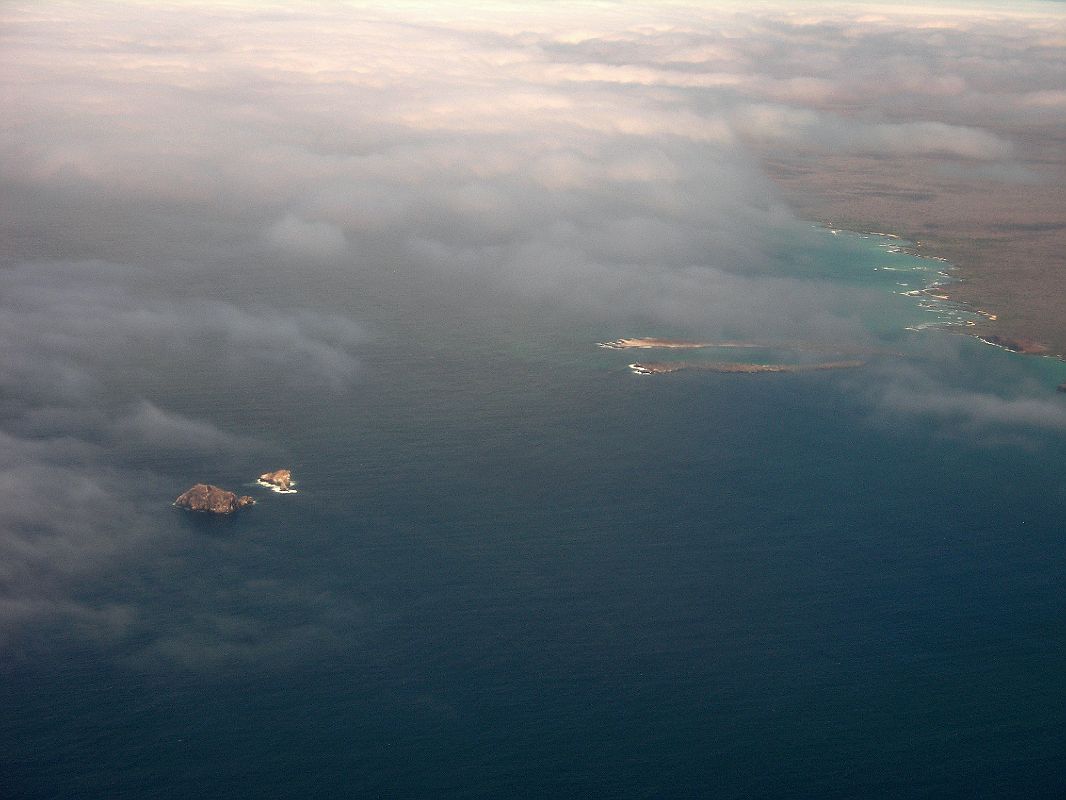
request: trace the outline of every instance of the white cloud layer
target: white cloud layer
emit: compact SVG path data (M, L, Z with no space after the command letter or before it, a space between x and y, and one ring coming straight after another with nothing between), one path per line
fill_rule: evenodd
M793 4L685 3L389 4L93 3L8 2L1 7L0 236L0 431L8 456L0 478L0 618L21 620L49 611L100 635L135 624L136 609L76 603L70 588L90 574L105 574L138 548L153 512L128 486L166 488L144 455L192 457L206 445L231 455L261 444L151 394L148 388L194 367L221 383L349 392L357 376L364 329L345 308L360 281L462 298L466 309L543 306L607 322L644 320L722 336L797 336L826 341L855 338L863 298L791 276L777 254L780 232L803 239L746 147L752 141L792 150L936 157L949 171L1029 179L1016 161L1010 121L1023 112L1051 125L1066 122L1062 52L1066 29L1060 9L1046 4L910 6L859 3ZM885 401L892 409L988 424L1016 423L1061 429L1061 408L1054 404L957 395L923 387L896 389ZM214 636L213 658L241 652L242 627L189 613L186 627L151 651L164 658ZM335 311L310 313L285 302L296 284L316 288Z
M326 393L348 386L358 367L352 351L363 339L362 331L347 319L261 307L244 309L215 299L167 297L144 270L98 262L21 264L0 270L0 334L6 354L0 365L0 391L3 395L0 441L5 456L0 478L0 641L24 624L65 618L88 638L122 636L135 625L137 609L109 601L77 602L71 599L78 586L155 552L160 547L158 515L183 486L168 474L170 463L210 463L223 472L234 461L273 453L277 447L249 435L175 412L137 393L158 380L178 392L185 375L194 374L230 396L246 382L250 392L299 386Z

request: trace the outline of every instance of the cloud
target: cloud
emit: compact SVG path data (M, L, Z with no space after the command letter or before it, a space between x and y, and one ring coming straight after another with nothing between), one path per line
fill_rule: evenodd
M923 391L896 386L887 390L882 401L884 407L893 411L929 416L969 426L989 427L1002 425L1030 427L1061 431L1066 430L1066 404L1052 400L1030 397L1005 398L989 393L957 391L939 387L933 391Z
M838 153L951 156L964 159L995 161L1009 158L1013 151L1012 144L993 134L974 128L927 121L899 123L868 123L830 116L815 111L763 104L743 107L736 112L734 125L743 136L756 141L776 144L787 143L800 149Z
M15 634L21 624L59 617L96 628L101 618L110 616L115 604L87 604L73 600L74 591L86 580L92 580L116 567L135 548L147 526L142 504L122 489L129 474L107 463L100 450L84 442L66 437L42 440L21 438L0 433L6 461L0 472L0 585L5 590L0 598L0 642Z
M967 348L978 346L971 341L943 337L928 344L925 359L883 365L871 372L873 379L864 387L854 387L865 397L876 414L898 422L904 420L922 420L934 423L943 436L963 436L969 441L986 441L992 444L1000 443L1002 435L1015 436L1012 441L1024 443L1027 436L1066 431L1066 401L1053 394L1049 397L1046 385L1036 382L1016 364L998 364L998 371L983 387L975 388Z
M98 262L21 263L0 271L0 336L6 353L0 368L0 447L6 455L0 478L0 639L15 637L23 625L70 625L88 640L122 638L138 624L139 609L105 589L91 599L74 599L135 563L167 550L160 515L180 489L202 476L182 472L196 464L207 476L232 473L247 461L276 456L277 446L211 421L174 410L144 396L152 385L172 388L166 402L174 402L189 374L212 385L216 395L240 406L251 395L296 386L321 392L344 391L358 370L354 350L364 340L363 330L345 317L296 309L281 312L265 306L243 308L217 299L183 296L169 282L143 269ZM223 408L225 419L239 418L239 408Z
M178 379L183 372L195 369L222 385L277 382L274 366L288 364L285 380L342 388L351 380L359 367L352 351L365 337L363 329L346 317L301 310L280 311L266 306L242 306L212 298L224 276L193 285L209 296L192 296L179 300L182 280L171 282L144 269L98 262L22 263L0 273L0 329L10 356L0 368L0 383L20 387L20 395L73 400L105 394L105 381L120 381L134 374L168 373Z
M1066 91L1058 90L1042 90L1023 94L1019 99L1020 103L1025 106L1029 106L1039 108L1046 108L1061 109L1066 108Z
M269 242L286 252L299 256L325 260L335 259L344 255L347 249L347 243L344 233L338 226L323 221L307 222L289 214L269 227L266 234Z
M166 452L193 450L209 453L217 453L224 450L233 450L251 445L234 435L205 422L166 411L143 399L134 408L130 414L117 420L113 427L114 436L121 441L132 440L143 445Z
M0 349L0 429L8 459L0 475L0 574L7 583L0 619L65 618L92 638L146 629L136 598L103 592L89 603L81 589L104 585L166 540L157 509L175 494L169 463L226 465L275 445L234 428L242 406L281 390L341 396L357 387L362 353L375 346L358 319L404 320L443 305L468 318L546 308L613 328L672 325L706 336L861 339L864 293L827 287L789 253L813 235L785 210L748 146L753 142L784 153L837 152L932 158L945 173L989 180L1028 180L1012 137L1019 108L1049 121L1062 109L1061 19L1037 5L997 10L852 4L556 4L533 6L433 4L395 9L382 4L292 6L79 2L40 8L29 2L5 3L0 67L5 113L0 123ZM327 602L309 609L316 621L273 633L259 620L214 616L187 597L176 622L146 648L146 659L225 662L328 637ZM935 384L897 383L881 407L888 412L987 426L1002 424L1060 429L1061 409L1049 400L969 394ZM230 398L223 409L181 391L186 379Z

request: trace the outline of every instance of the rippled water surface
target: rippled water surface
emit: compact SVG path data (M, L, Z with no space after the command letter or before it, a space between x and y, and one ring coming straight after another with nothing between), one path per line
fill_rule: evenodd
M300 300L373 319L356 392L344 396L251 384L221 397L207 370L172 380L143 377L148 396L247 438L248 448L221 466L203 451L158 464L150 451L132 455L161 478L144 488L147 549L107 580L79 588L87 600L138 615L133 633L70 637L59 627L23 633L3 665L0 785L19 798L338 797L993 797L1042 795L1066 785L1061 725L1066 708L1064 406L1053 387L1066 378L1061 362L1020 357L925 325L967 319L967 312L906 294L935 282L945 265L896 252L894 240L824 232L809 251L780 250L801 276L854 301L870 352L861 370L738 376L695 371L644 377L629 373L633 352L596 349L595 342L633 335L692 336L687 330L625 330L547 313L473 316L463 323L382 291L344 297L307 286ZM168 504L186 484L205 476L258 497L257 507L228 520L187 515ZM757 352L713 353L713 360L766 361L807 357L776 340ZM280 496L253 485L260 471L291 467L300 493Z

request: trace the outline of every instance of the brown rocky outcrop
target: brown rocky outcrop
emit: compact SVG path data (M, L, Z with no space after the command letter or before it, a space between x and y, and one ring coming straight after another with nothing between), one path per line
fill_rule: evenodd
M238 510L255 504L255 500L249 496L239 496L234 493L212 485L198 483L179 496L175 501L175 505L189 510L217 514L230 514Z
M1066 382L1063 383L1059 385L1058 384L1057 390L1060 392L1066 393Z
M290 469L280 469L275 471L262 474L258 480L259 483L273 487L280 491L290 491L292 482Z

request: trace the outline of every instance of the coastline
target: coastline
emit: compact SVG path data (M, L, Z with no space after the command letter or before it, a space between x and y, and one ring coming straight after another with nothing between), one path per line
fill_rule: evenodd
M907 293L913 295L922 295L937 302L951 302L984 321L960 325L942 325L943 330L970 336L988 345L1021 355L1053 358L1066 363L1066 349L1059 353L1049 344L1027 335L1011 335L993 330L989 324L999 322L999 314L977 306L969 298L959 296L955 288L965 286L966 279L964 275L957 275L951 284L936 281L925 287ZM870 229L865 226L849 226L836 224L828 220L819 220L813 224L835 234L843 232L861 236L887 238L898 242L898 251L917 258L933 260L943 263L946 271L962 272L961 267L946 257L931 252L928 243L916 238L911 238L905 233L888 232Z
M982 344L1019 355L1052 357L1056 362L1066 361L1041 342L1022 338L1012 338L996 331L996 315L958 299L954 264L900 234L871 226L864 229L844 228L827 220L810 224L815 230L850 239L849 247L857 247L864 255L863 270L872 269L881 290L911 301L913 309L898 319L899 330L917 331L933 329L949 333L965 333ZM792 373L858 368L877 355L905 357L910 348L900 341L900 349L889 347L828 346L823 344L753 340L683 338L672 338L670 331L648 336L628 336L595 342L602 349L640 351L639 358L647 351L662 350L661 360L638 360L626 366L636 375L663 375L683 371L699 371L732 374ZM1041 368L1050 376L1062 369L1049 364ZM1061 391L1064 384L1060 375L1052 386ZM835 270L849 263L846 258Z
M945 261L958 282L952 286L951 299L982 317L967 333L978 336L995 335L1012 341L1039 343L1048 349L1039 353L1066 360L1066 219L1066 154L1057 145L1053 127L1025 131L1027 147L1015 155L1016 164L1036 176L1031 180L1008 180L965 171L965 159L928 154L905 158L887 153L817 153L771 149L756 142L752 145L768 176L797 219L860 234L892 234L908 254ZM1021 136L1019 130L991 127L990 131L1011 140Z

